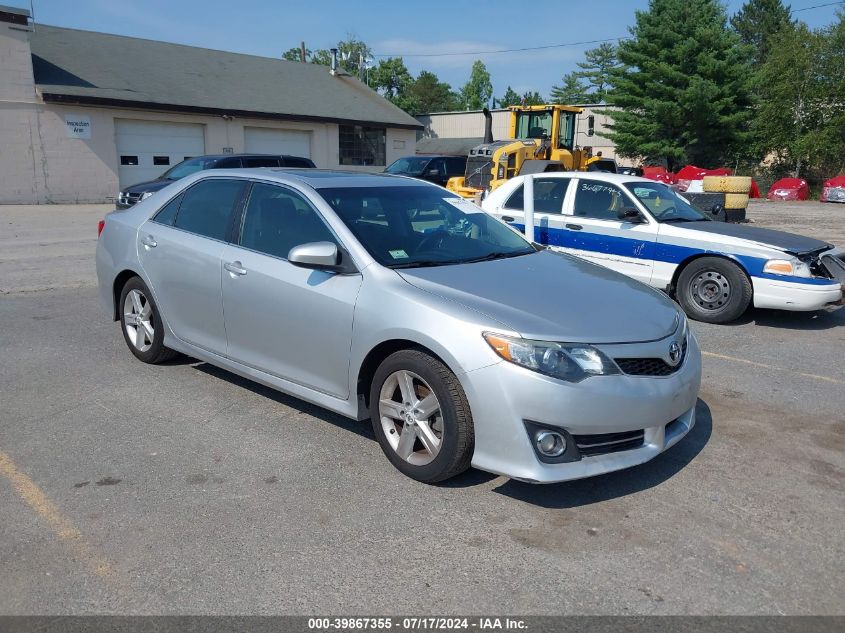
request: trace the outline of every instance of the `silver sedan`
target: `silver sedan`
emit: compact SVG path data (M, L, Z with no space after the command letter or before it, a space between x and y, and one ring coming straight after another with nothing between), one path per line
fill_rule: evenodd
M571 256L541 249L475 206L434 185L401 177L311 170L299 172L267 169L203 172L174 183L128 210L111 212L102 223L96 258L101 298L136 358L154 364L181 352L357 420L371 419L375 434L388 459L404 474L424 482L439 482L473 467L531 482L555 482L591 476L643 463L675 444L693 427L700 380L700 349L679 307L661 293L625 276Z

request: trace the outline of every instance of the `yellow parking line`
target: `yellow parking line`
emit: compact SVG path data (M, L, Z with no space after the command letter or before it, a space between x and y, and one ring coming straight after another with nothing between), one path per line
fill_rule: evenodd
M70 520L63 516L56 506L47 496L36 483L31 480L26 474L20 471L9 456L0 451L0 474L6 477L22 500L42 518L48 523L51 529L63 542L67 544L74 556L89 567L97 575L103 577L109 577L113 575L112 565L94 550L84 540L79 530L74 526Z
M702 351L702 355L745 364L778 371L783 371L804 377L827 382L834 384L845 384L845 381L831 377L802 372L798 372L782 369L775 366L737 357L710 352Z

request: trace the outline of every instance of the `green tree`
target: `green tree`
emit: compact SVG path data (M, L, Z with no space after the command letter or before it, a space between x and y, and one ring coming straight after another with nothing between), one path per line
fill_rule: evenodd
M617 55L617 48L613 43L605 42L596 48L585 51L585 61L576 63L581 70L576 73L578 77L587 81L591 95L590 100L598 102L603 100L609 87L611 71L619 66Z
M372 54L370 47L362 41L357 39L354 35L348 34L346 40L339 41L337 45L339 60L339 64L345 71L354 76L359 76L360 62L361 59L367 60Z
M282 59L290 61L299 62L301 61L300 54L300 47L294 47L289 49L282 54ZM306 49L306 61L311 57L312 51Z
M405 95L413 79L401 57L383 59L370 73L369 82L370 86L376 89L389 100L395 103Z
M743 44L747 44L752 63L756 67L765 62L771 49L772 38L783 30L793 26L790 8L784 5L782 0L748 0L731 19L730 23L739 36Z
M546 103L546 101L540 93L536 91L526 91L520 99L520 105L542 105Z
M508 85L507 89L502 97L496 100L497 105L504 108L510 106L519 105L522 103L522 99L518 93L512 89L510 85Z
M473 63L469 80L461 90L461 98L466 109L475 110L484 108L489 102L492 96L493 91L491 79L490 75L485 66L479 59Z
M803 22L785 29L772 38L769 56L760 69L759 84L760 101L754 123L754 130L760 152L774 155L777 163L790 170L794 176L825 172L832 173L845 167L845 81L842 70L845 65L845 11L839 14L838 24L812 32Z
M460 96L454 92L448 83L441 82L433 72L422 70L418 76L408 87L406 92L407 102L406 110L412 114L416 114L451 111L460 109Z
M574 72L563 75L561 86L553 85L550 95L551 100L555 103L560 104L571 104L584 103L589 100L588 92L577 72Z
M607 100L619 107L612 115L614 121L608 135L621 155L655 161L665 161L671 170L689 162L707 167L725 164L743 150L750 115L749 78L750 73L745 47L740 44L738 35L727 28L727 17L723 5L717 0L650 0L648 10L636 12L635 25L629 29L633 38L620 42L617 53L622 66L609 71L612 88Z

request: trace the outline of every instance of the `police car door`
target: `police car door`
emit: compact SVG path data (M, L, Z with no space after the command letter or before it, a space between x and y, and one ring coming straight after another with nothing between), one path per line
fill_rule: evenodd
M564 210L564 229L566 233L562 240L566 251L625 274L645 283L650 283L653 267L653 257L658 228L656 221L640 212L620 220L620 213L623 209L638 210L638 206L629 194L616 184L598 179L580 178L573 183L574 193L568 197Z
M564 218L562 211L564 201L572 178L562 177L545 177L539 176L534 178L534 198L535 202L534 221L534 242L558 249L564 247L562 226ZM501 208L493 211L496 216L524 233L524 187L521 183L505 201Z

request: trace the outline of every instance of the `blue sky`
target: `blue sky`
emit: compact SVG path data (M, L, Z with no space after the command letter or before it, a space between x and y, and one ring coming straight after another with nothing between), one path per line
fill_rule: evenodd
M351 33L369 44L376 54L401 54L414 75L422 69L430 70L457 88L467 80L473 59L481 58L491 73L496 96L502 95L509 84L520 93L536 89L543 95L582 59L584 50L597 44L588 44L520 53L418 57L413 55L436 53L481 51L615 38L626 35L636 10L647 8L648 0L602 0L591 2L574 2L566 0L535 0L528 2L445 0L343 0L293 0L33 0L36 21L53 25L133 36L271 57L277 57L303 40L310 49L328 48ZM834 21L835 5L797 12L794 16L815 27ZM825 4L831 0L793 0L793 10ZM3 4L29 8L29 0L3 0ZM736 12L744 0L728 0L729 13Z

